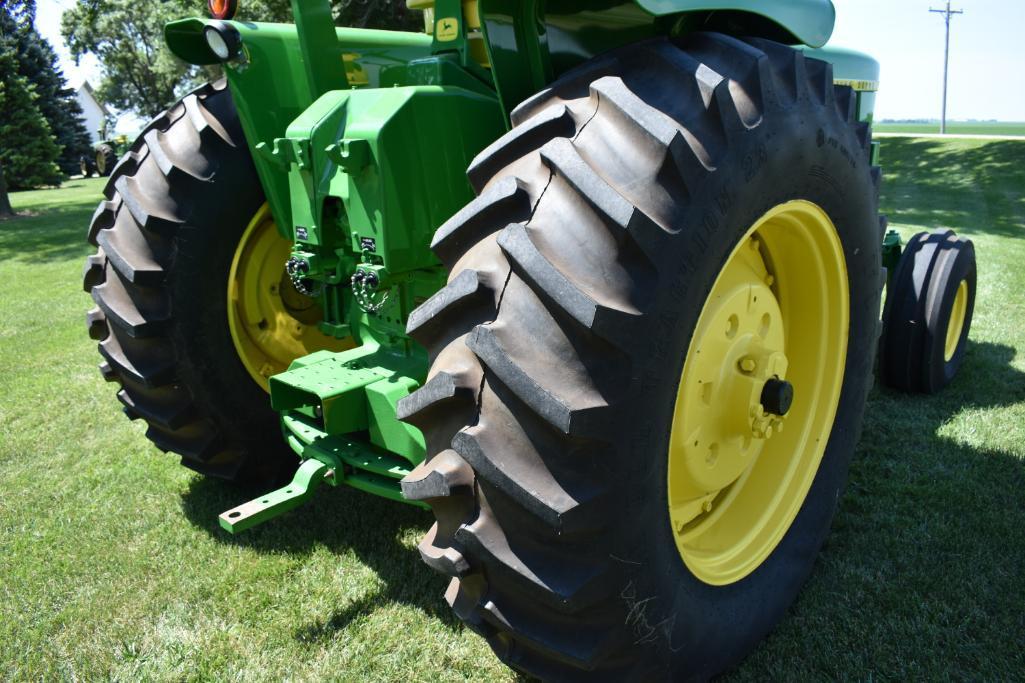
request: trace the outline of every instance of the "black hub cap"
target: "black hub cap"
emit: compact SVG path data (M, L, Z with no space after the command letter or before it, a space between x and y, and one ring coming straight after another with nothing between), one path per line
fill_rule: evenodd
M768 413L780 416L784 416L789 410L793 401L794 393L793 385L787 381L776 378L772 378L766 381L762 391L760 401L763 407Z

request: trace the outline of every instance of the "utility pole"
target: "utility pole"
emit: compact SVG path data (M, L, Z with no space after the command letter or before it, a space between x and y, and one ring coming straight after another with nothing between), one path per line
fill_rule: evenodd
M946 28L945 47L944 65L942 110L941 127L940 134L946 134L947 92L950 32L950 24L951 16L957 14L963 14L963 10L951 10L951 6L950 0L947 0L945 9L936 9L930 8L929 12L944 14Z

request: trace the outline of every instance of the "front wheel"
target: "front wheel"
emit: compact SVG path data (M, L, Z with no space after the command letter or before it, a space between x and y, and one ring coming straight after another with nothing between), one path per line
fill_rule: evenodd
M884 334L880 344L879 368L882 381L893 389L930 394L939 391L953 380L965 356L976 296L976 262L973 242L956 236L952 230L915 234L909 241L896 267L888 289L883 315Z
M437 232L434 249L451 271L448 285L410 316L410 332L429 348L432 364L426 385L399 405L400 415L424 430L430 458L402 483L405 495L431 503L438 521L419 547L426 563L452 578L446 597L458 615L511 666L545 679L658 680L704 679L737 663L777 623L807 577L835 512L859 432L877 344L881 276L876 177L869 163L869 126L856 121L852 90L833 86L830 65L769 41L693 33L677 43L659 39L623 49L580 68L516 109L513 130L478 157L468 172L480 196Z

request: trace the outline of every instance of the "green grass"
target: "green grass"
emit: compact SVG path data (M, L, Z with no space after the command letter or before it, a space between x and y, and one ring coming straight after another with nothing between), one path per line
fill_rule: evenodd
M85 335L83 312L91 304L80 288L84 231L102 183L88 179L53 190L13 194L14 206L39 215L0 223L0 634L0 679L239 680L516 680L449 612L441 597L445 583L419 562L414 545L431 521L426 513L348 490L330 490L296 512L237 538L220 532L214 516L252 493L198 478L149 446L141 425L124 420L111 387L98 377L94 344ZM886 173L883 209L906 237L918 230L952 226L975 241L980 263L979 300L968 355L959 378L940 396L912 397L874 390L857 460L831 536L808 585L782 624L731 677L739 680L831 678L874 679L1009 679L1025 670L1025 343L1025 143L890 139L882 143Z
M1025 135L1025 122L955 122L947 123L947 134L974 135ZM926 123L898 123L881 122L873 124L874 131L882 133L940 133L940 122Z

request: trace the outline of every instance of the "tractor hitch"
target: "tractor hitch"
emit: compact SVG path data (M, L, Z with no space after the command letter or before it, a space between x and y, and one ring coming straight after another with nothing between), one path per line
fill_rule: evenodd
M327 464L315 459L308 459L300 466L289 484L222 513L218 517L220 526L232 534L245 530L299 506L309 498L322 482L333 480L335 476L335 470Z
M398 482L423 460L424 442L419 430L395 418L397 402L421 385L413 376L424 363L418 352L405 355L371 342L340 353L319 351L294 361L290 369L270 378L271 404L281 415L281 425L286 442L302 462L289 484L222 513L219 517L220 526L232 533L239 532L285 513L307 501L322 482L337 486L342 484L397 501L425 507L421 502L404 500Z

